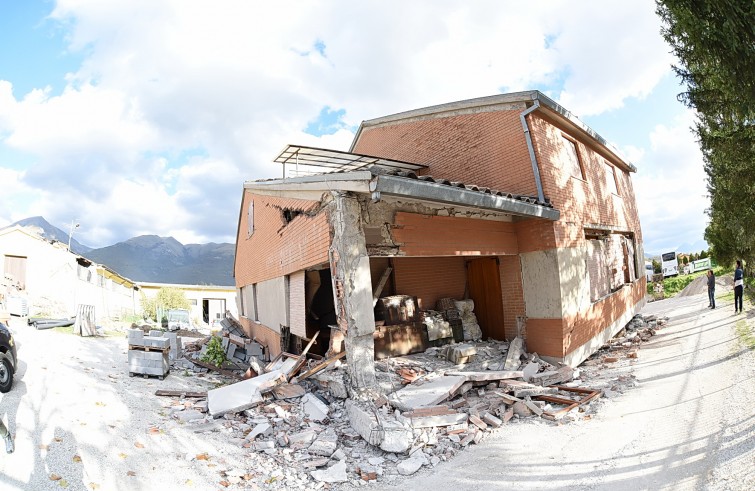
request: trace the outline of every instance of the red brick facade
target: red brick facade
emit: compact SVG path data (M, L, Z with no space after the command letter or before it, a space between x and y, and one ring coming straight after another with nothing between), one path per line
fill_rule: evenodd
M517 334L517 318L525 319L528 350L561 359L592 339L644 299L645 275L576 313L554 318L527 318L521 261L524 254L544 251L587 250L586 228L623 233L633 239L638 257L642 254L640 225L628 165L576 126L543 107L526 116L544 195L560 213L559 221L520 217L508 222L417 213L397 212L383 223L371 224L373 228L387 225L396 248L392 259L372 258L372 288L389 263L393 265L393 277L382 294L405 294L419 297L423 309L433 309L439 297L463 298L466 290L466 261L473 257L498 256L505 332L509 340ZM420 173L527 196L538 196L536 181L520 116L526 107L523 102L493 110L459 111L364 124L353 147L353 152L428 165ZM254 196L249 191L244 194L237 246L236 281L240 287L327 263L331 237L326 213L313 201ZM576 177L564 162L575 147L582 175ZM254 199L254 233L248 238L246 212ZM609 178L616 182L616 194L608 188ZM245 326L252 331L261 329L245 320Z

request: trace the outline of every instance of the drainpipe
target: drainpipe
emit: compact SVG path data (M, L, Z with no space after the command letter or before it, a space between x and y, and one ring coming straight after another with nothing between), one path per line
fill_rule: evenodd
M545 201L539 169L533 145L529 127L526 120L526 116L540 107L539 99L535 99L533 106L527 109L520 114L520 118L523 128L526 140L530 158L538 194L538 200L543 204Z

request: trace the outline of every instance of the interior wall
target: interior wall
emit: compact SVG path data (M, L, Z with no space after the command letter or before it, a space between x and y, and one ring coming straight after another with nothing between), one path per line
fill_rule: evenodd
M417 296L421 310L434 309L438 299L445 298L451 298L460 299L464 298L466 286L466 278L465 257L459 256L450 257L406 257L393 258L395 281L395 294Z

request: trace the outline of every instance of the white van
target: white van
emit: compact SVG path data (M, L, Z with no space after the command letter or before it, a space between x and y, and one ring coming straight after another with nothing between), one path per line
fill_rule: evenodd
M646 262L645 265L645 272L646 280L651 283L654 274L653 267L651 262Z

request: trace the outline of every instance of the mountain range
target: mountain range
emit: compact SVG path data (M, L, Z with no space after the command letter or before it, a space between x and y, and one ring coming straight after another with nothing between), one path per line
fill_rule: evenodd
M160 237L156 235L143 235L105 247L93 249L71 238L71 251L106 266L121 275L135 281L161 283L231 286L235 284L233 276L233 265L235 250L234 244L226 243L190 244L184 245L172 237ZM52 225L42 217L32 217L15 222L9 226L17 225L37 227L41 236L68 244L68 233Z

